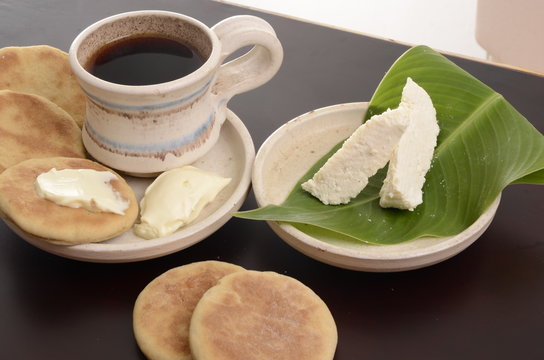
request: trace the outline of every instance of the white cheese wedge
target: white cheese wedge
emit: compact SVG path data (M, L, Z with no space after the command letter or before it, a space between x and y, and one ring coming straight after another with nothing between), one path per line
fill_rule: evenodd
M38 195L59 205L75 208L84 208L90 211L97 212L110 212L124 216L125 211L129 206L129 201L122 199L121 195L114 190L110 182L118 177L109 171L98 171L90 169L69 169L57 170L54 168L49 171L38 175L35 182L35 188Z
M422 203L422 189L425 182L425 176L430 168L437 139L439 128L431 98L425 91L410 78L408 78L402 94L401 104L409 110L409 124L397 147L392 154L386 178L380 192L380 206L412 210Z
M330 205L345 204L355 197L366 187L369 178L386 165L405 130L409 121L408 110L401 105L398 109L388 110L381 114L373 116L359 127L355 131L344 143L340 149L334 154L329 159L316 173L313 178L302 184L302 188L318 198L323 204Z
M171 234L183 226L187 225L196 218L207 204L214 200L218 193L232 180L207 171L202 170L192 166L186 166L169 170L158 176L146 190L143 198L140 203L141 223L134 225L135 234L146 239L158 238Z

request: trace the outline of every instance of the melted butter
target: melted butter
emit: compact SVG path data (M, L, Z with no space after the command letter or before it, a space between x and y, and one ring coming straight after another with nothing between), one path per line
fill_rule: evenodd
M98 171L90 169L69 169L57 170L54 168L49 171L41 174L36 178L35 187L38 195L56 203L56 204L73 208L84 208L90 211L97 212L110 212L124 216L125 211L129 206L129 202L123 199L113 188L110 182L117 179L116 175L108 171Z
M166 236L174 232L181 227L186 225L195 219L206 205L215 199L218 193L230 182L231 178L225 178L210 172L202 170L192 166L185 166L180 168L169 170L157 177L151 185L147 188L144 196L140 203L141 215L141 223L134 226L134 231L138 236L148 239Z

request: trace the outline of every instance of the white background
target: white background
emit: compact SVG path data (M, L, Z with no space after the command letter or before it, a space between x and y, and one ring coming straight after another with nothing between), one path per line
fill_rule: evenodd
M390 39L414 45L427 45L441 51L483 59L487 56L485 51L476 42L475 35L477 0L218 0L225 2L291 16L319 23L350 30L382 38Z

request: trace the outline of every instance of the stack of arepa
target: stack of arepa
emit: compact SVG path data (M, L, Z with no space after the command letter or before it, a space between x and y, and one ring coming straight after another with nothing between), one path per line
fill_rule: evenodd
M93 161L85 159L86 153L81 138L81 128L84 122L85 106L85 97L68 63L68 54L51 46L40 45L20 47L7 47L0 50L0 215L5 219L14 223L23 230L45 241L65 245L104 241L126 231L136 221L138 206L132 190L122 178L109 169ZM52 169L91 169L115 174L110 183L112 190L126 201L132 203L124 214L116 214L60 205L40 196L35 189L35 181L37 176Z
M218 360L289 360L332 360L337 346L337 330L333 317L326 305L315 292L299 281L291 277L268 271L264 272L244 269L236 265L218 261L203 261L181 266L167 271L150 282L139 295L135 303L133 315L133 327L136 340L142 351L149 359Z

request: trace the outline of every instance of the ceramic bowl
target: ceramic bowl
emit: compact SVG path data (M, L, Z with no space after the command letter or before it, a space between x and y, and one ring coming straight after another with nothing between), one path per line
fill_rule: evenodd
M315 162L328 152L337 143L346 138L360 125L369 103L348 103L323 108L309 112L290 121L274 132L263 144L257 153L252 176L253 189L259 206L270 204L281 204L297 182ZM334 266L355 270L377 272L389 272L415 269L431 265L452 257L468 247L486 230L493 219L501 198L497 198L488 209L474 224L458 235L439 238L427 237L392 245L372 245L351 240L342 239L332 233L331 236L313 234L309 231L303 231L288 224L275 222L268 222L274 232L295 249L315 259Z

